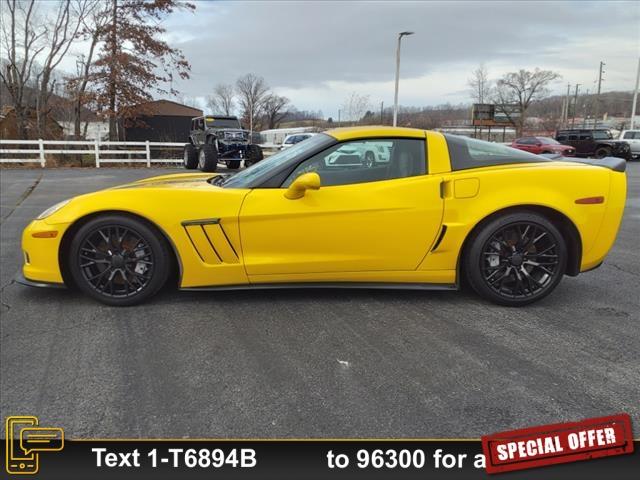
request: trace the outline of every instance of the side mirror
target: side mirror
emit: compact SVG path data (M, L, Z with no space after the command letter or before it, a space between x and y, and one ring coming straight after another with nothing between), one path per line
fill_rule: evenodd
M305 194L306 190L310 189L313 190L318 190L321 184L320 177L316 172L310 172L301 175L294 180L285 192L285 197L292 200L302 198Z

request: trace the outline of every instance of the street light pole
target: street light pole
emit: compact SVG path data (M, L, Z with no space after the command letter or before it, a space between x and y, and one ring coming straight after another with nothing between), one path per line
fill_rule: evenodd
M640 57L638 61L638 66L635 86L633 98L633 101L630 121L630 125L629 129L634 129L635 118L636 112L636 105L638 96L638 92L640 83Z
M406 31L398 34L397 46L396 57L396 65L395 88L394 104L393 115L393 126L396 127L397 125L398 101L399 80L400 64L400 60L401 40L403 36L413 35L411 34L415 33Z

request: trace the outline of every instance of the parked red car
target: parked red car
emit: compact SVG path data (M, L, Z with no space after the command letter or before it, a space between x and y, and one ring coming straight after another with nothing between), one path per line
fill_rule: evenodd
M535 154L556 153L566 156L575 156L575 148L571 146L561 144L553 138L545 137L521 137L512 142L511 147L514 148L530 152Z

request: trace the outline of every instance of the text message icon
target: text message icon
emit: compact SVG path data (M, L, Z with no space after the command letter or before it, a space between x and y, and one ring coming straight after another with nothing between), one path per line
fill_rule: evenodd
M63 429L52 427L47 428L43 427L28 427L20 429L20 448L28 455L33 452L48 452L61 451L64 447L64 434Z

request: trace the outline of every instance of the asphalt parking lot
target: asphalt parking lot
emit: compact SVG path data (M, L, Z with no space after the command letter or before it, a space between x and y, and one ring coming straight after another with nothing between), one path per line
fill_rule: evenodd
M74 292L28 288L11 282L21 265L20 234L28 222L48 206L73 195L171 171L167 169L1 169L1 343L0 404L2 417L14 414L36 414L44 424L64 427L68 438L111 437L422 437L471 438L501 430L627 412L633 417L635 437L640 434L640 162L628 166L628 203L618 240L603 267L575 278L565 278L554 294L539 303L518 310L491 305L467 292L300 290L208 293L166 292L143 306L127 308L106 307Z

